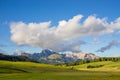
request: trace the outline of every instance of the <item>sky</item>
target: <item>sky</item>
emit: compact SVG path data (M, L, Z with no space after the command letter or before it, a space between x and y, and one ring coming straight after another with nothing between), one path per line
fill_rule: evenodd
M36 52L40 52L43 48L44 49L48 48L58 52L71 52L75 53L86 52L90 52L95 54L99 56L120 56L120 4L120 0L0 0L0 52L7 54L12 54L18 50L32 53Z

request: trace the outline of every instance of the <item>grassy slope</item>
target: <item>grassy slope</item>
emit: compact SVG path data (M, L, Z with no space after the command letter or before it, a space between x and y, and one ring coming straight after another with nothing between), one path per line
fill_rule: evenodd
M96 71L94 70L99 71L120 71L120 62L115 62L109 61L105 61L103 62L96 62L85 64L79 65L74 67L75 69L80 70L93 70ZM90 65L93 66L97 66L102 65L102 67L96 68L88 68L86 67Z
M60 69L60 71L64 70L62 71L67 70L67 68L59 66L50 65L46 64L41 64L29 62L16 62L4 61L0 61L0 66L1 70L0 68L0 73L10 73L8 72L12 73L19 72L24 72L28 73L33 72L31 73L39 72L43 72L48 71L46 72L50 71L48 72L55 71L59 71Z
M0 61L0 80L120 80L120 76L119 72L110 72L94 71L82 71L68 70L70 69L63 67L65 66L59 66L59 67L51 65L41 64L34 63L28 62L14 62L4 61ZM85 68L85 65L80 65L75 67L77 69L79 69L81 66L81 69ZM108 62L104 63L105 64ZM95 63L94 64L98 64L96 63ZM94 63L90 63L92 64ZM88 65L87 63L86 65Z

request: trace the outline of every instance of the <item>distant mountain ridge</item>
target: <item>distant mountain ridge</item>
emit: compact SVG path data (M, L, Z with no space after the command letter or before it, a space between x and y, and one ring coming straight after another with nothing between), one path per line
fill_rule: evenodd
M59 54L59 53L49 49L45 49L43 50L39 53L34 53L32 54L24 52L20 53L13 54L15 55L19 55L26 56L41 63L47 63L56 64L60 64L74 62L78 60L91 60L99 58L99 57L92 53L73 53L71 54L67 53L63 54Z
M78 60L76 59L88 60L92 60L98 58L99 58L99 57L92 53L88 53L87 51L87 53L84 52L80 53L76 53L68 54L70 53L66 54L66 57L68 57Z
M22 55L18 56L12 55L7 55L0 53L0 60L15 61L19 61L32 62L37 62L32 59L26 56L20 56Z

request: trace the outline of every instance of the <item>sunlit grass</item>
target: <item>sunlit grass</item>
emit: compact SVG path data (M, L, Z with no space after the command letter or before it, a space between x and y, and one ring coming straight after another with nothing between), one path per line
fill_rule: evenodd
M112 71L100 71L103 69L107 69L111 68L111 69L115 67L116 65L118 68L116 70L118 69L119 71L120 63L118 62L97 62L86 64L75 66L74 65L74 69L79 69L80 71L75 70L71 70L70 67L61 66L57 66L53 65L43 64L27 62L16 62L4 61L0 61L0 80L120 80L120 76L119 72L115 71L114 72ZM98 68L94 69L95 68L91 69L88 69L85 67L89 65L104 65L104 66L97 69ZM86 69L88 70L85 70ZM95 70L97 71L94 71Z
M84 64L73 67L78 70L90 70L103 71L120 71L120 62L115 62L109 61L106 61L102 62L96 62ZM98 65L103 65L101 67L97 68L87 68L87 66L100 66Z

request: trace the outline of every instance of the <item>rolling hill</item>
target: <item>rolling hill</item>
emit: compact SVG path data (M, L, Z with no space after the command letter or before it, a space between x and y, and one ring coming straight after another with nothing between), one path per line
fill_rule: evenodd
M29 62L16 62L4 61L0 61L0 80L114 80L112 79L116 80L120 80L120 75L118 71L117 73L117 69L119 72L120 68L120 65L118 61L118 63L116 62L96 62L74 66L75 67L73 68L77 70L73 70L72 71L71 66L67 67L63 65L64 66L58 66L47 64L41 64ZM96 68L91 68L87 69L87 65L88 66L90 65L94 66L99 65L105 65L102 67L97 68L99 69L93 70ZM114 69L112 68L116 68L115 71L106 70L107 69ZM106 71L101 71L101 69L106 69L104 70Z
M46 72L53 71L66 70L67 70L67 68L53 65L47 64L41 64L30 62L18 62L4 61L0 61L0 73L10 73L14 72L12 73L17 72L28 72L26 73L33 72L31 73L38 72L43 72L48 71Z
M88 63L80 65L74 66L74 69L81 70L87 70L100 71L120 71L120 62L106 61L102 61L104 62L96 62Z

